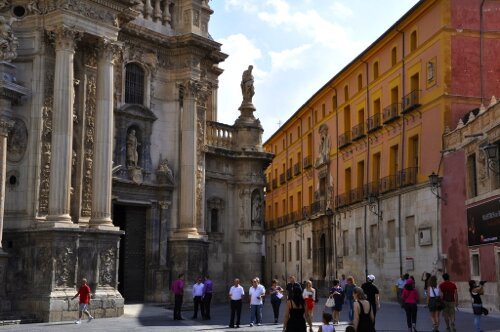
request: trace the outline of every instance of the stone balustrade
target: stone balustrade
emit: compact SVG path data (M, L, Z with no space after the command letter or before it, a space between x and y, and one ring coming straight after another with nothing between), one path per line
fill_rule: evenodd
M232 148L233 144L234 131L235 131L233 127L229 125L212 121L207 121L206 128L206 144L210 146L221 148Z
M140 0L136 6L135 9L141 13L144 19L153 21L154 22L160 22L164 26L171 26L171 12L172 0Z

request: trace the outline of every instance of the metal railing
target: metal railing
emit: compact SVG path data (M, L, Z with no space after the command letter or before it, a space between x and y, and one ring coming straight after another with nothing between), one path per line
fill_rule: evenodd
M364 123L360 123L352 128L352 139L353 141L361 138L365 136L365 127Z
M403 97L403 108L402 112L405 113L409 112L421 106L420 101L419 103L420 90L414 90L410 92L410 93Z
M399 114L400 104L398 103L394 103L388 106L383 109L383 121L384 123L388 123L393 121L399 118Z
M348 131L344 133L340 135L339 134L338 140L339 138L339 148L346 146L350 144L351 144L351 133L352 132Z
M367 128L368 132L370 132L382 127L381 120L381 114L379 113L375 113L374 115L368 118L367 123Z

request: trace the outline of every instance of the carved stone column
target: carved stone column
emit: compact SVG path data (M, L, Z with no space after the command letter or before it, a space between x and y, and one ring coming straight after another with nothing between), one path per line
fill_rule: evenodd
M80 35L80 33L62 25L52 31L55 41L55 51L56 55L55 64L53 118L52 147L51 168L50 175L49 204L48 215L46 220L55 224L72 224L70 213L70 200L72 157L73 119L74 89L73 85L74 75L74 69L73 64L76 41Z
M3 221L4 213L5 191L6 163L7 141L8 132L13 126L14 122L9 120L4 119L0 119L0 255L4 254L2 247ZM2 268L0 265L0 281L3 281L2 276ZM0 291L4 287L0 287ZM9 103L10 107L10 101L6 101Z
M90 223L90 227L98 228L107 227L113 227L111 215L112 173L113 139L114 126L113 113L114 62L115 57L120 51L120 46L107 40L103 40L99 46L98 62L97 67L97 90L95 124L94 161L93 167L92 190L92 209Z

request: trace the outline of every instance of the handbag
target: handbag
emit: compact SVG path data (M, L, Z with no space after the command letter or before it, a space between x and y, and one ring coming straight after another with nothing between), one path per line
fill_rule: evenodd
M276 297L281 300L282 299L284 295L280 292L279 291L276 293Z
M327 302L326 300L325 306L331 308L335 306L335 301L333 297L334 296L330 296L329 298L328 296Z
M436 295L433 287L431 287L432 292L434 296L434 297L429 298L429 309L433 311L441 311L444 309L445 305L441 298L442 297L436 296Z

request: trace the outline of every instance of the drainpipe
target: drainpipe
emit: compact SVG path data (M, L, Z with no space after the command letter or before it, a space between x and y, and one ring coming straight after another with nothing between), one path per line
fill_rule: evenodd
M364 210L364 249L365 271L365 278L368 274L368 261L367 238L367 206L365 203ZM370 101L369 96L369 79L368 62L361 60L365 65L366 87L366 98L367 102L366 106L367 114L367 119L370 113L369 108ZM369 138L367 135L367 141L368 139L367 145L366 168L365 172L366 176L364 182L369 183L368 182L369 168L369 155L370 149ZM364 186L364 183L362 185ZM367 187L368 190L368 184ZM363 121L364 123L364 118Z
M480 37L480 50L479 48L480 56L480 60L479 58L480 64L480 98L481 104L483 103L484 93L484 86L483 79L484 81L483 72L483 65L484 67L483 60L483 11L483 7L486 0L482 0L480 6L480 29L479 33Z

